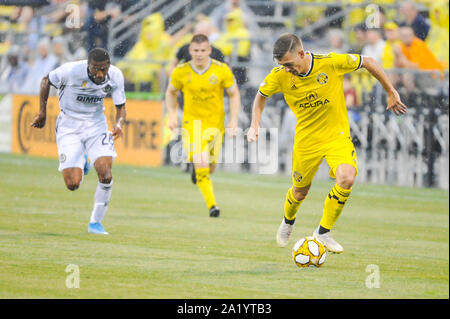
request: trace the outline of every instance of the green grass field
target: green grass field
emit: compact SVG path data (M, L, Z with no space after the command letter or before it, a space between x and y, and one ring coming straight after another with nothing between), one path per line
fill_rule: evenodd
M287 248L276 247L275 235L281 219L285 194L290 185L289 176L263 176L217 172L213 177L216 195L222 214L218 220L209 217L198 189L191 184L189 176L176 168L165 167L153 169L118 165L113 168L114 187L109 209L103 223L110 236L89 235L87 229L97 181L94 171L87 175L82 187L74 193L66 190L55 160L0 154L0 298L272 298L449 298L449 191L356 184L333 235L346 248L342 255L329 254L323 268L297 268L291 258L291 248L299 237L310 236L320 219L324 199L334 181L316 181L300 210L291 242ZM66 266L76 264L80 271L80 289L66 288ZM380 288L366 288L366 279L371 273L366 271L367 265L377 265L379 269Z

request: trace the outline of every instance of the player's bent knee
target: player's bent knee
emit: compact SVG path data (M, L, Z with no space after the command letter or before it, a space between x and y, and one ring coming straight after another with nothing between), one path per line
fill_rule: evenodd
M78 189L81 183L81 177L73 176L69 175L64 178L64 183L65 181L66 186L69 190L74 191Z
M106 173L104 174L99 174L99 181L104 184L108 184L111 183L112 179L112 174L110 173Z
M339 186L345 189L350 189L352 186L355 180L356 176L356 169L352 166L346 164L344 165L339 166L336 172L336 181L338 185Z
M355 176L351 174L347 174L349 175L345 175L341 176L337 182L339 186L345 189L349 189L353 186L355 178Z
M309 186L307 187L301 188L293 187L292 189L292 193L294 197L297 201L300 201L304 199L307 195L309 190Z
M80 183L69 182L68 184L66 181L66 185L69 190L74 191L78 189L80 185Z

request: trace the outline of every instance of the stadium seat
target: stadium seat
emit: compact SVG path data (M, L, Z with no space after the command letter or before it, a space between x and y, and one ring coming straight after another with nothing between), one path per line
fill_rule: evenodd
M9 18L13 12L15 7L13 6L2 6L4 5L0 6L0 17L5 17Z

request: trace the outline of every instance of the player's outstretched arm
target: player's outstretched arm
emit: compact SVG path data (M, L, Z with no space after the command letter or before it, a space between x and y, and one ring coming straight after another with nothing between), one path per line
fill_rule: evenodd
M112 135L115 141L118 138L123 136L123 133L122 126L125 121L126 117L126 109L125 104L121 104L123 105L116 105L116 123L112 130Z
M397 115L405 114L407 109L407 105L403 104L398 93L392 84L382 68L372 57L365 56L360 58L364 59L362 62L362 67L366 69L381 83L388 95L387 110L391 110Z
M177 95L177 91L178 91L173 85L169 83L168 87L165 94L165 104L168 110L169 122L169 128L173 131L178 128L178 114Z
M39 128L43 128L45 126L46 120L46 110L47 102L49 94L50 86L50 82L47 74L41 81L40 88L40 109L38 114L33 120L30 125L33 127Z
M228 133L232 136L235 136L237 133L238 121L238 117L241 104L241 99L239 89L236 83L232 87L226 90L230 100L229 102L230 104L230 119L228 125L227 123L227 128L229 129Z
M250 127L247 134L247 138L248 142L254 142L257 140L259 133L259 124L262 113L265 106L266 99L267 98L263 96L258 92L255 97L253 104L252 113L252 118Z

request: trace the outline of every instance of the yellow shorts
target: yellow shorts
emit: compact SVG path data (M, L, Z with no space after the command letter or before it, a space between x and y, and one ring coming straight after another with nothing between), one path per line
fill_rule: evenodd
M298 188L305 187L310 185L324 157L330 168L329 175L331 178L335 178L336 170L339 165L344 164L348 164L352 166L357 170L357 157L355 148L350 137L340 137L334 141L323 145L316 149L307 151L300 150L294 146L293 153L292 180L294 186Z
M184 121L182 128L182 137L184 149L186 153L188 162L194 162L194 156L204 153L209 153L209 162L214 164L218 162L223 141L224 129L221 129L213 127L202 126L200 121L195 120L193 121Z

